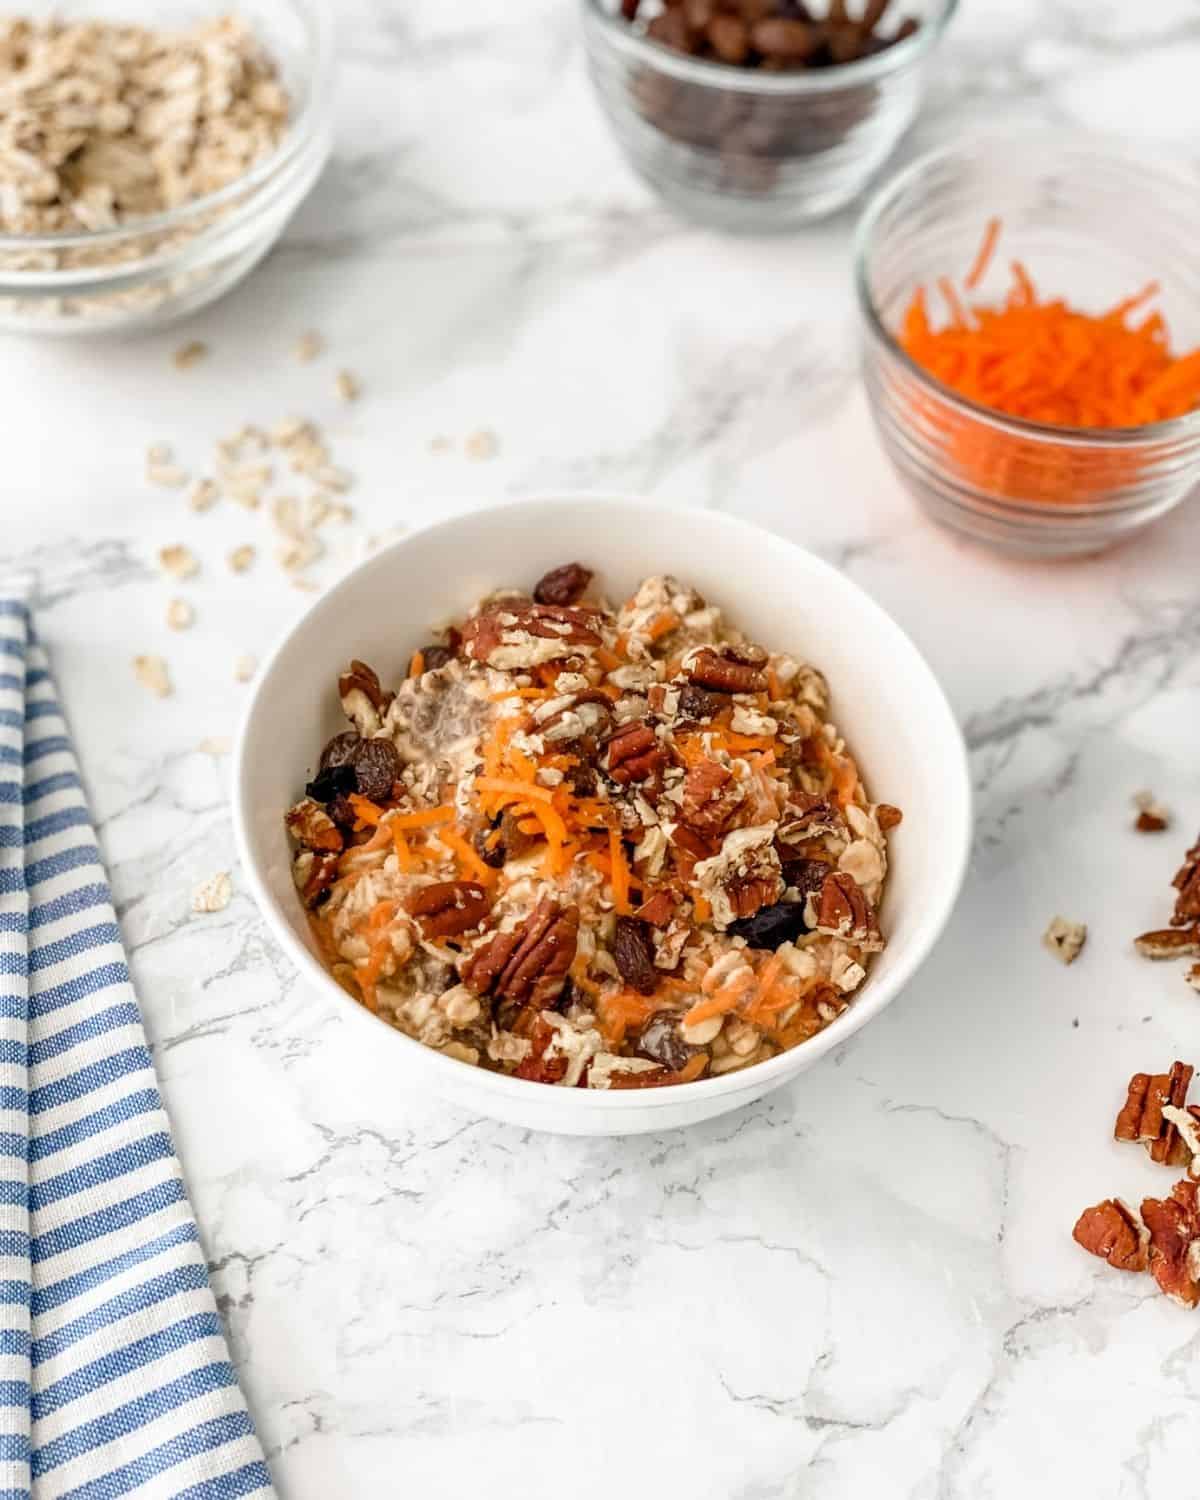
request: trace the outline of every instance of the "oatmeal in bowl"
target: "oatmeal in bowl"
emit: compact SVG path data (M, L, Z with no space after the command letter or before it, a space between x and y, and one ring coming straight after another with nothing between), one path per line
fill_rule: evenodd
M830 689L802 640L754 640L685 579L656 571L619 603L606 598L603 576L586 559L552 568L531 587L497 590L417 645L399 682L366 660L351 659L336 681L347 726L312 751L311 777L286 816L296 894L328 971L356 1003L417 1042L463 1064L538 1084L603 1092L673 1088L754 1068L817 1036L847 1009L885 945L888 834L902 821L897 806L872 800L857 760L830 717Z

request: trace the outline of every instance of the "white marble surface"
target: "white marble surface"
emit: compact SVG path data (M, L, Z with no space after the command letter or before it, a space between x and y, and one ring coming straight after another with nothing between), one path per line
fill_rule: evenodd
M726 1500L981 1500L1086 1494L1096 1500L1194 1494L1200 1323L1139 1279L1108 1271L1069 1240L1078 1209L1114 1191L1135 1199L1172 1179L1107 1136L1128 1073L1200 1056L1200 1010L1177 970L1136 961L1129 937L1164 916L1174 859L1200 819L1194 731L1200 706L1200 511L1191 506L1118 554L1064 566L1007 563L948 540L915 513L880 456L855 378L848 216L782 241L726 241L671 220L624 168L593 105L568 1L357 0L341 6L345 59L336 159L283 245L247 286L179 332L117 345L0 345L5 394L2 561L37 572L46 634L83 757L158 1064L234 1344L284 1497L403 1496ZM751 1110L686 1133L614 1142L533 1138L402 1093L341 1020L300 988L242 890L219 916L190 915L191 887L232 860L224 761L196 747L233 729L241 697L232 659L263 647L306 602L268 561L237 579L223 554L264 527L228 505L201 517L140 478L145 444L168 439L196 466L230 427L296 410L325 419L358 482L359 538L490 496L570 483L647 490L671 503L726 507L805 542L852 573L910 630L943 678L971 743L980 825L969 883L945 941L910 991L841 1054ZM949 140L979 121L1067 121L1195 142L1200 25L1194 0L966 0L915 142ZM1085 956L1064 971L1038 945L1044 922L1058 910L1092 925ZM1179 812L1177 829L1157 841L1128 833L1131 793L1147 784ZM137 688L129 659L151 649L169 657L178 691L161 704ZM197 549L204 572L181 589L155 576L156 547L179 540ZM431 438L493 428L501 449L488 463L430 451ZM341 410L329 389L340 364L362 374L364 400ZM196 602L196 628L170 636L162 612L176 591ZM206 365L175 373L169 351L191 335L213 346ZM324 361L300 367L288 351L309 325L329 340Z

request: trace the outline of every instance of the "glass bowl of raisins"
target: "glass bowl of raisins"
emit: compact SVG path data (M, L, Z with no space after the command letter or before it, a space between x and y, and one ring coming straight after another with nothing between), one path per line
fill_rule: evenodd
M677 212L716 228L751 234L783 230L830 215L859 196L892 152L917 113L933 51L957 6L957 0L851 0L777 0L582 0L587 57L599 100L633 169Z

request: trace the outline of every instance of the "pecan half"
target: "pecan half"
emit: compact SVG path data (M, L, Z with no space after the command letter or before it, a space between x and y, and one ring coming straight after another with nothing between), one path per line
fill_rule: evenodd
M683 667L688 679L694 685L726 693L755 693L765 690L768 681L760 666L743 659L747 653L745 648L723 645L716 647L704 647L689 655Z
M544 896L529 917L513 932L498 933L472 956L462 972L463 983L476 995L490 994L503 1003L510 1016L526 1006L535 1011L552 1008L563 992L567 974L575 955L579 926L579 910L572 905L562 910L551 896Z
M546 743L565 743L596 734L609 722L612 712L612 702L601 690L588 688L574 693L563 694L538 705L531 716L539 734Z
M1147 1270L1150 1233L1138 1216L1119 1199L1107 1199L1083 1212L1074 1226L1073 1237L1082 1248L1104 1260L1117 1269L1134 1272Z
M325 809L314 799L306 796L289 810L285 818L286 825L292 836L301 847L316 852L341 852L344 843L343 835Z
M635 917L619 916L616 921L613 949L613 955L618 971L629 986L642 994L651 995L657 987L659 976L654 963L655 952L648 925Z
M489 897L482 886L470 881L448 881L435 883L420 888L406 902L407 911L417 919L423 937L430 940L456 936L480 925L489 912Z
M825 796L800 794L783 809L775 839L781 849L783 858L787 858L787 850L833 834L844 834L847 828L839 807Z
M744 789L729 770L714 761L706 759L696 763L687 773L679 815L681 821L701 835L707 837L721 835L728 826L745 797Z
M323 903L338 874L339 855L331 852L317 853L303 848L296 856L292 868L293 880L306 909L313 910Z
M338 681L338 690L344 712L355 725L360 735L369 737L377 733L381 726L383 718L395 695L384 691L375 671L360 660L354 659L340 675Z
M599 615L594 609L500 601L469 619L463 629L463 652L473 660L500 670L516 670L566 658L599 645L601 639L594 627Z
M620 727L607 741L605 747L605 768L613 781L621 785L649 780L666 766L666 756L653 729L636 720Z
M1176 874L1172 883L1178 893L1171 925L1183 926L1200 920L1200 840L1186 852L1184 863Z
M817 904L818 927L822 929L857 943L878 939L879 931L874 909L859 885L848 873L833 870L824 880Z
M529 1033L530 1051L515 1070L514 1076L529 1081L551 1084L560 1083L567 1073L568 1061L565 1055L546 1056L556 1034L554 1028L536 1014Z
M1200 1301L1200 1205L1197 1200L1199 1183L1184 1178L1175 1184L1168 1200L1145 1199L1141 1206L1141 1215L1149 1234L1149 1268L1161 1290L1184 1306L1195 1307Z
M1144 1143L1153 1162L1182 1166L1191 1160L1191 1154L1176 1128L1163 1114L1163 1105L1170 1105L1182 1110L1185 1105L1193 1070L1191 1066L1176 1061L1167 1075L1134 1074L1129 1082L1126 1101L1117 1115L1113 1137L1119 1141Z
M1143 934L1134 939L1134 945L1141 955L1153 960L1163 960L1200 954L1200 926L1192 926L1154 930Z
M593 577L592 571L576 561L548 571L539 581L532 592L535 602L548 605L567 606L575 604L586 590Z

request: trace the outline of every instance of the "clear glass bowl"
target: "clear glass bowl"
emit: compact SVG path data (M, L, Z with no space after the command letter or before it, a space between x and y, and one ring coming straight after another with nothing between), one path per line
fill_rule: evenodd
M582 0L587 55L597 94L632 168L676 211L714 227L741 232L773 232L827 216L857 197L891 153L917 112L931 57L958 0L910 0L896 12L921 22L914 35L863 61L806 72L772 73L687 57L645 37L619 16L616 0Z
M103 230L51 235L0 235L0 330L41 335L82 335L154 326L182 317L220 296L243 278L270 249L323 168L331 146L330 99L333 51L330 20L324 0L239 0L238 15L249 22L276 62L292 100L293 120L277 148L229 186L166 211ZM170 5L107 0L73 0L69 4L24 0L20 13L36 18L120 20L176 28L222 13L215 0Z
M1109 308L1155 279L1174 351L1181 352L1200 345L1200 180L1157 159L1143 159L1100 140L1017 136L942 150L915 162L878 193L858 229L855 280L864 331L863 365L868 396L883 445L903 482L933 519L978 541L1021 555L1058 556L1095 552L1131 534L1181 502L1200 478L1200 411L1153 424L1119 429L1061 428L1006 416L959 396L914 364L894 336L915 288L948 274L961 284L991 215L1002 219L1001 238L987 275L973 298L998 303L1009 289L1011 259L1022 260L1042 296L1058 296L1091 313Z

